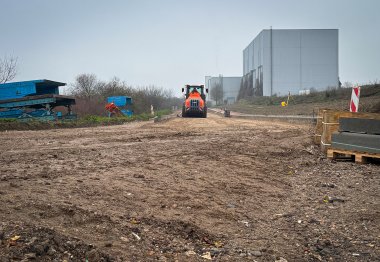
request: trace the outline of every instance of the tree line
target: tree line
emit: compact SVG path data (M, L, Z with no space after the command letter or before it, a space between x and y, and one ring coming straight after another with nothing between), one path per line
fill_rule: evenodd
M154 110L170 109L174 106L180 107L182 103L182 100L173 96L170 91L153 85L147 86L133 87L116 77L113 78L109 81L103 81L98 79L96 75L92 74L80 74L75 79L74 83L70 84L70 94L76 97L76 105L74 108L75 112L80 115L106 115L105 107L104 109L108 97L113 96L127 96L131 97L133 102L132 109L135 114L147 113L151 111L151 106L153 106Z

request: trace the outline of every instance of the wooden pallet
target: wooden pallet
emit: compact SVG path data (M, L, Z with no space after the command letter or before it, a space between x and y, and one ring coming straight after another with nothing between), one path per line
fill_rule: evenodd
M369 153L361 152L346 150L331 148L330 147L327 151L327 157L331 159L337 159L342 158L342 156L347 158L348 157L354 158L356 163L359 163L364 164L368 162L368 158L379 159L380 159L380 154L374 153Z

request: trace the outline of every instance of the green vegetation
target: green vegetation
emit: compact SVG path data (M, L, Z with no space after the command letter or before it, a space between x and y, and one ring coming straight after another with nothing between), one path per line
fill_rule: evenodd
M352 90L351 88L342 88L338 89L334 88L330 88L325 91L317 92L312 92L308 95L291 95L289 104L290 103L298 104L311 103L325 102L338 100L345 99L345 100L350 99ZM279 97L273 96L271 97L250 97L239 101L240 103L262 105L280 105L282 101L286 101L288 96ZM374 85L370 85L362 86L360 96L361 98L368 97L376 96L380 97L380 84L376 84Z
M226 106L229 110L251 114L268 114L291 115L312 115L322 108L327 108L345 111L349 110L349 101L350 103L352 88L329 88L328 90L317 92L312 92L308 95L294 95L290 97L288 106L284 107L280 106L282 101L287 101L287 96L279 97L275 96L269 97L246 97L235 104ZM375 83L361 86L359 110L361 112L369 112L380 113L380 84Z
M149 114L145 113L140 114L129 117L113 117L111 118L102 116L90 115L85 116L77 119L78 120L68 120L46 121L31 120L27 121L18 121L18 119L8 118L10 119L0 119L0 131L13 130L39 130L44 129L67 128L77 128L84 127L101 126L118 125L130 122L137 121L147 121L155 116L162 117L160 116L171 114L173 111L165 109L167 110L161 110L156 112L154 116Z

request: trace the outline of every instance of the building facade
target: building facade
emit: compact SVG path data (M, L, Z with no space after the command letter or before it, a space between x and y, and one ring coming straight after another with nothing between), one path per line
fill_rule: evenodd
M256 96L287 95L289 91L292 95L313 90L323 90L329 87L339 87L338 48L338 29L270 29L261 31L257 37L243 50L243 74L242 89L245 89L248 94Z
M223 97L222 101L218 101L218 105L219 104L232 104L236 102L238 96L241 83L241 77L228 77L220 76L216 77L206 76L205 79L205 87L209 89L209 92L208 99L214 103L216 103L217 101L214 100L211 94L212 94L212 89L217 88L218 86L222 89Z

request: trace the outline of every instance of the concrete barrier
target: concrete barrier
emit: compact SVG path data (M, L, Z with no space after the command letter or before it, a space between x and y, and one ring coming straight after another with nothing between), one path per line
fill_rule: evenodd
M253 119L260 119L273 120L294 121L309 122L313 123L316 122L317 118L316 116L312 116L294 115L267 115L251 114L247 114L236 112L230 111L230 117L236 118ZM224 110L209 108L208 110L219 115L224 116Z

